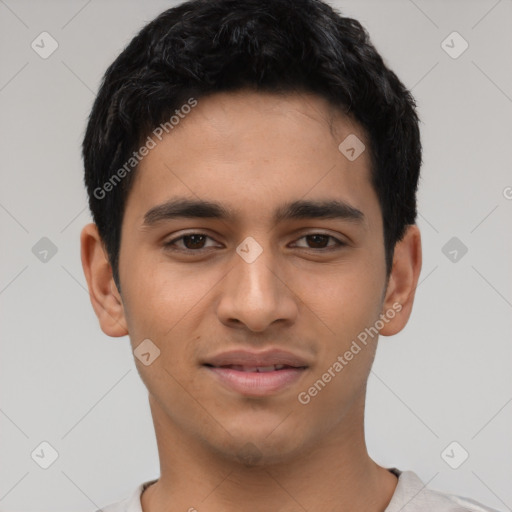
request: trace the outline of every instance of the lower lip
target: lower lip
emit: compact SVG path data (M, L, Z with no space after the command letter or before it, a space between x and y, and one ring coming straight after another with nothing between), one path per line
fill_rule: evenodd
M257 397L271 395L283 390L299 380L303 374L305 370L304 368L290 368L266 372L246 372L235 370L228 368L210 367L206 366L207 370L211 371L222 383L230 389L247 396L253 396Z

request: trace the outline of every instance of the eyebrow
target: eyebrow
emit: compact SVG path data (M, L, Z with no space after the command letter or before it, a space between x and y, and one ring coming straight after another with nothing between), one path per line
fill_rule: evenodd
M151 227L162 221L180 218L206 218L227 221L233 221L236 216L234 211L218 203L210 201L185 198L175 198L152 208L144 214L143 227ZM341 200L296 200L283 205L275 211L273 220L275 224L288 220L301 219L338 219L361 223L366 219L363 212Z

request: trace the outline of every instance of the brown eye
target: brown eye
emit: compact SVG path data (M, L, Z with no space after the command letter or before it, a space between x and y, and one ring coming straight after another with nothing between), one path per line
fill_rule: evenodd
M205 235L192 234L194 235L187 235L183 237L182 236L183 242L184 244L187 249L201 249L204 244L205 239Z
M298 240L304 239L308 245L306 247L300 246L298 247L309 249L315 249L320 251L325 250L330 250L339 247L347 245L341 241L330 235L319 233L315 233L317 234L305 235ZM334 244L328 245L329 238L335 242Z
M169 250L173 250L187 252L199 252L208 247L205 247L205 243L207 239L212 239L208 235L201 233L192 233L184 235L169 241L165 243L164 247ZM183 245L179 245L180 242Z
M309 242L313 244L313 248L325 248L328 241L331 237L326 235L310 235L306 236L306 238Z

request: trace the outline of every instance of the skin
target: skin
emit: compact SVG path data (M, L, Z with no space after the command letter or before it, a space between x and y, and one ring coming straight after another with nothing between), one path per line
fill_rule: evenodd
M113 337L129 335L133 350L147 337L160 349L160 355L149 367L135 359L140 376L147 387L160 459L160 479L143 493L141 501L144 512L164 512L194 509L211 512L243 511L355 510L384 511L397 485L397 477L369 458L364 437L364 408L367 381L378 341L376 336L305 406L296 399L300 392L308 389L350 346L354 338L398 303L402 309L380 329L380 335L389 336L402 331L410 316L421 267L420 231L416 225L409 226L403 240L396 245L391 275L386 279L382 217L377 196L370 183L368 150L351 163L337 147L352 132L369 147L361 126L332 108L324 99L310 94L277 95L242 91L199 99L198 106L141 161L123 218L119 269L122 295L118 293L100 236L94 224L85 225L81 235L82 261L92 304L104 333ZM227 349L258 349L280 347L305 357L310 365L297 383L269 397L246 397L225 388L201 364L204 359ZM233 222L214 219L174 219L161 221L150 228L143 227L144 214L153 207L177 196L217 201L237 212ZM271 215L282 203L300 199L341 199L364 213L363 223L342 219L303 219L274 224ZM250 235L264 250L250 265L237 254L236 247ZM194 242L183 238L174 245L190 253L173 252L163 246L166 242L195 232L210 237ZM329 235L347 244L334 251L325 251L336 243L331 238L311 239L313 234ZM203 254L192 253L203 247Z

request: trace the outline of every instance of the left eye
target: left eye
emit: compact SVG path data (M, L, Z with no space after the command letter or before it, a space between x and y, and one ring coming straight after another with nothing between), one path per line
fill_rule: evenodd
M312 244L317 245L319 244L323 247L312 247L312 249L326 249L327 247L331 248L339 246L344 246L345 244L331 235L324 234L318 233L320 234L314 234L306 235L300 238L299 240L303 239L302 238L307 239L313 240ZM334 245L324 247L324 242L326 242L330 239L335 241ZM311 248L310 246L305 248Z
M207 239L211 239L208 235L201 233L192 233L174 239L164 244L165 247L171 250L177 250L195 252L199 252L205 248L204 243ZM305 235L297 240L308 239L308 243L313 243L314 247L303 247L301 248L322 250L347 245L331 235L317 233L319 234L313 234ZM330 239L334 240L334 244L326 247L325 244ZM177 247L176 242L182 242L185 247Z

